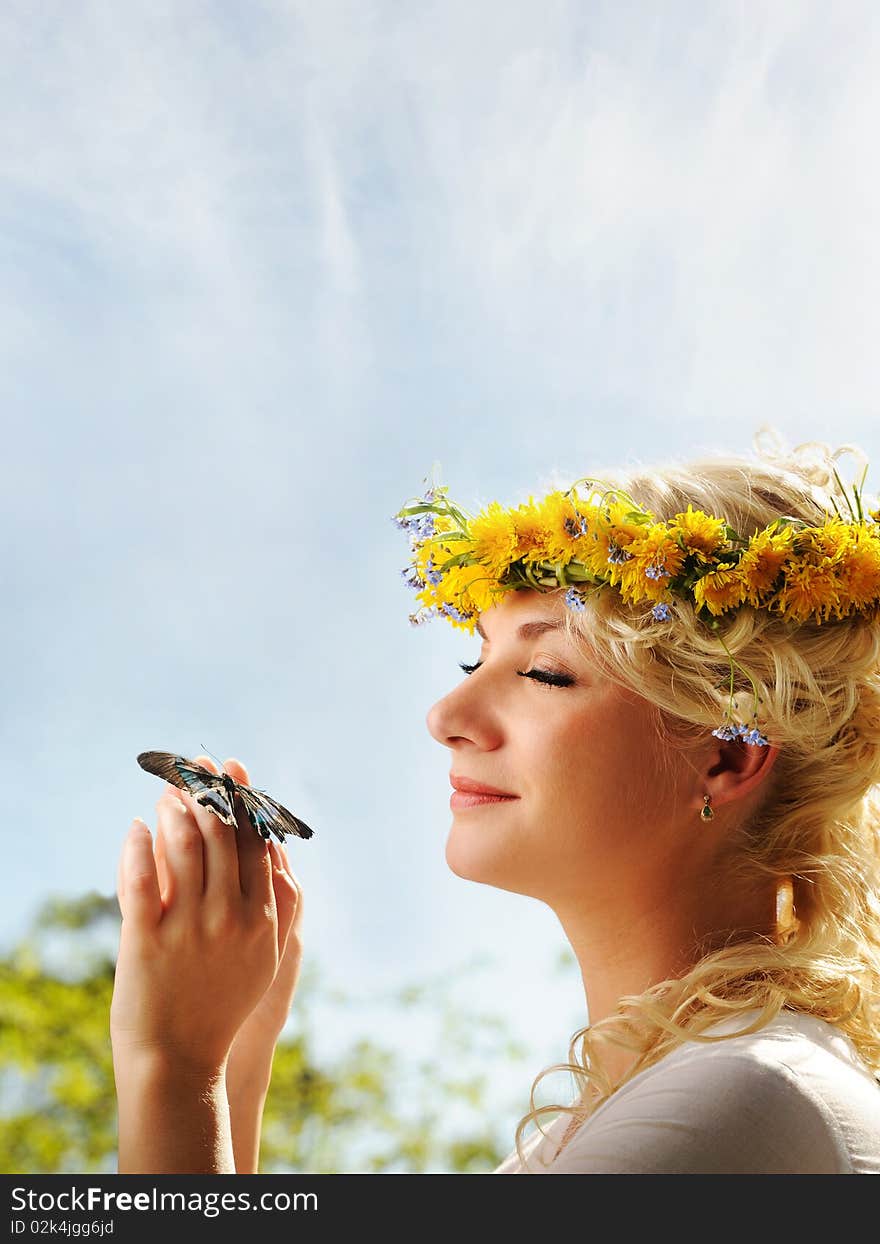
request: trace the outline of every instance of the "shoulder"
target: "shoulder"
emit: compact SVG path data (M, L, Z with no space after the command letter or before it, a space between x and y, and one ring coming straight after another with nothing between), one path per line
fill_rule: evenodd
M543 1156L551 1173L880 1173L880 1086L859 1058L850 1043L835 1027L809 1016L786 1012L757 1032L735 1035L751 1021L739 1016L716 1025L707 1032L725 1039L709 1043L690 1040L624 1085L584 1124L554 1162Z

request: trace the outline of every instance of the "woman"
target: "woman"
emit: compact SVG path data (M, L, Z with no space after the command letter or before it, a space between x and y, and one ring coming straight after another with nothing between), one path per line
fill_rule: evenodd
M410 582L424 608L412 621L437 614L483 638L481 658L427 716L432 737L449 749L453 817L445 857L455 874L541 899L555 911L580 965L589 1024L572 1038L567 1065L578 1085L573 1102L533 1107L517 1127L514 1149L496 1173L880 1173L880 559L880 524L840 482L828 447L808 446L786 460L713 459L603 480L506 511L495 503L471 520L435 486L396 517L411 538ZM123 924L111 1021L120 1110L120 1171L255 1171L260 1117L275 1040L287 1014L299 970L302 897L281 853L242 826L234 836L186 795L170 788L160 802L155 855L146 827L132 826L121 860L119 893ZM545 1134L539 1120L549 1112L558 1115Z

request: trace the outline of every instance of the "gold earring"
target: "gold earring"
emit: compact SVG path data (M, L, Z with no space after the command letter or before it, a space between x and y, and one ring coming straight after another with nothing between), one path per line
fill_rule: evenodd
M708 794L704 794L704 805L700 813L702 819L707 821L713 819L715 814L710 805L711 801L711 796Z

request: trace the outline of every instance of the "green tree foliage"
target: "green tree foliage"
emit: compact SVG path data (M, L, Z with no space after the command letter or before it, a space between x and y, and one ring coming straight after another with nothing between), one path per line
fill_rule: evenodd
M522 1102L511 1103L507 1111L487 1104L490 1078L501 1063L525 1059L525 1050L506 1035L503 1022L487 1014L465 1014L450 1000L446 983L439 979L367 1000L321 989L308 963L299 984L291 1019L277 1047L264 1120L260 1170L297 1173L490 1172L510 1149L511 1126L524 1111ZM87 1173L116 1171L116 1110L109 1025L119 919L116 899L93 893L75 900L52 899L40 910L30 933L0 961L0 1170L9 1173ZM375 1012L377 1005L388 1008L414 1056L385 1048L363 1035L365 1006ZM312 1027L316 1019L344 1037L343 1049L330 1058L317 1056Z

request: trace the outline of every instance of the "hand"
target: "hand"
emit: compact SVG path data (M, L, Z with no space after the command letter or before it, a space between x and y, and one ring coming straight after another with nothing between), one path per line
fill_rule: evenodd
M118 893L123 918L111 1013L111 1034L115 1062L137 1053L155 1054L201 1072L224 1067L237 1032L272 985L285 949L294 913L290 883L273 871L273 856L267 843L256 833L241 809L237 828L229 827L185 792L169 785L158 802L157 849L154 857L149 830L138 821L132 825L120 858ZM276 885L285 897L276 903Z
M230 1055L230 1069L234 1068L237 1076L244 1078L247 1072L262 1070L271 1059L278 1038L287 1020L302 967L302 931L303 909L301 885L293 874L285 849L271 839L269 845L273 868L273 884L278 915L279 945L279 963L274 979L236 1035ZM249 776L245 766L234 760L225 760L224 770L239 783L249 784ZM204 756L197 761L216 772L214 764Z

